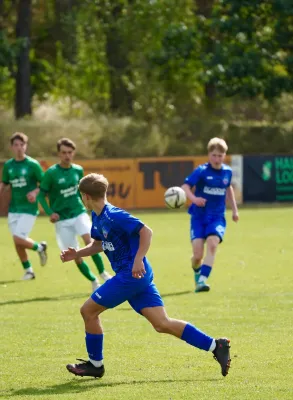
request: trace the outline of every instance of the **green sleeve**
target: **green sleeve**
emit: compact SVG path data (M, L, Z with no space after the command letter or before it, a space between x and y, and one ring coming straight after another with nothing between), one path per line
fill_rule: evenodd
M42 176L40 187L41 190L46 193L50 192L52 181L50 172L48 169Z
M50 216L50 215L54 213L54 212L49 206L46 198L46 194L50 191L51 185L51 176L49 171L48 171L43 175L43 179L41 181L40 187L40 191L37 197L37 199L40 204L44 210L46 214Z
M43 178L44 174L44 173L41 166L37 161L35 164L35 174L37 181L37 182L41 182Z
M2 174L2 182L7 185L9 184L9 178L7 164L5 163L3 167Z
M46 197L46 193L41 190L40 189L39 195L38 193L37 199L39 203L42 207L47 215L49 215L49 216L55 212L49 207Z
M79 174L79 178L82 179L84 175L84 171L83 168L81 168Z

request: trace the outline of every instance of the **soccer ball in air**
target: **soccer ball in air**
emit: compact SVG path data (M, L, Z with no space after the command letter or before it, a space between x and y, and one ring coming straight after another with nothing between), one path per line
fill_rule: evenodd
M179 187L175 186L173 187L168 188L164 195L165 203L169 208L174 209L183 207L186 201L186 195L183 189Z

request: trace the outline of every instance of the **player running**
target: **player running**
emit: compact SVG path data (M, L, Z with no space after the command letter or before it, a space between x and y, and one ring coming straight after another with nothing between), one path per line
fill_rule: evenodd
M46 171L40 187L40 191L38 199L44 210L50 217L50 221L55 224L56 236L58 246L60 250L64 250L70 247L78 248L78 236L81 237L86 245L91 243L90 231L91 229L91 222L81 199L78 189L78 184L83 175L83 167L72 163L74 157L76 146L74 142L64 137L57 142L57 147L60 163L52 166ZM80 271L86 278L92 282L92 290L95 290L99 285L99 280L91 271L87 263L79 256L75 262ZM106 281L111 278L111 275L105 271L103 261L99 254L92 254L92 258L99 272L101 278ZM46 199L48 195L49 205Z
M226 198L230 202L232 210L232 218L235 223L239 220L238 209L235 199L233 187L231 186L232 174L231 167L223 163L228 149L226 142L222 139L215 137L209 141L207 148L209 162L198 166L186 179L182 187L192 203L188 211L191 216L190 234L191 238L193 254L192 259L192 267L194 271L196 288L194 292L205 292L210 290L210 286L206 282L211 272L213 266L218 245L222 242L226 228L225 212L226 208ZM202 262L205 241L206 243L206 255Z
M103 377L105 371L103 363L103 330L100 319L100 314L109 308L113 308L126 301L127 301L136 312L144 316L152 325L157 332L170 334L183 340L189 344L200 349L213 352L215 359L220 363L222 375L227 376L230 364L229 340L224 338L216 340L202 332L192 325L183 321L169 318L165 310L162 299L153 281L153 272L150 264L146 257L151 243L152 230L142 222L125 211L113 206L107 202L106 194L108 186L108 181L103 175L89 174L80 181L79 188L84 203L88 210L93 210L91 235L94 240L87 246L79 250L71 248L62 252L61 257L63 262L74 260L104 251L107 256L116 275L97 289L81 308L81 313L84 320L86 335L86 344L89 360L76 364L67 365L68 371L79 376Z
M26 250L31 249L39 254L41 266L44 266L47 261L47 245L45 241L39 243L28 237L35 223L38 212L38 205L36 199L39 190L38 185L41 181L43 176L43 171L38 161L26 155L28 138L24 133L16 132L10 138L11 149L14 155L14 157L5 162L2 173L2 181L0 184L0 195L3 190L11 189L11 198L9 206L8 221L9 228L12 235L16 251L24 269L23 280L30 280L35 278L35 274Z

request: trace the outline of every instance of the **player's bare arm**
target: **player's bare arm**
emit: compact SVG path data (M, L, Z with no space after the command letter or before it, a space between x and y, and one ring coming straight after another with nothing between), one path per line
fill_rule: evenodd
M206 199L205 199L201 197L196 197L193 193L189 185L188 184L184 184L183 183L182 188L185 192L188 199L192 201L192 203L193 203L199 207L204 207L206 203Z
M62 261L62 262L66 262L74 260L78 258L90 256L103 251L102 243L101 241L93 240L90 244L85 247L78 250L75 249L71 247L69 249L62 251L60 257Z
M147 225L143 226L139 233L140 238L138 251L137 251L132 270L132 276L135 278L139 279L143 277L146 272L144 266L143 259L146 255L150 247L153 232L152 231Z
M3 183L5 182L0 182L0 195L4 192L9 190L10 189L10 185L8 184Z
M237 222L239 219L238 209L233 188L231 184L227 189L226 196L227 199L232 209L232 218L234 222Z
M36 201L37 196L39 193L40 189L38 188L37 188L33 190L29 192L28 192L26 196L29 202L31 203L35 203Z

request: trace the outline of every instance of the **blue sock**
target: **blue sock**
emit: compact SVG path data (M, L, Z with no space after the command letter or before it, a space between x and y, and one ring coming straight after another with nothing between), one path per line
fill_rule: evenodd
M212 343L213 339L212 337L208 336L204 333L191 324L187 323L182 334L181 339L185 341L189 344L200 349L207 351L209 351L210 347Z
M86 336L85 338L87 351L90 359L95 361L99 361L103 360L103 334L90 334L86 332Z
M207 278L208 278L211 272L212 268L213 267L203 264L201 267L201 275L206 277Z

